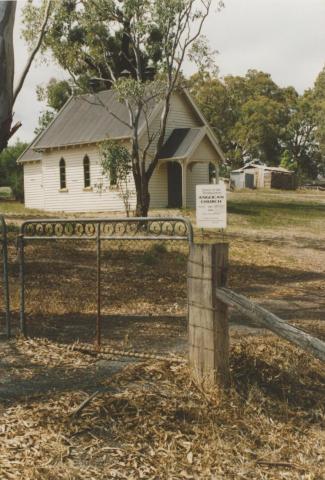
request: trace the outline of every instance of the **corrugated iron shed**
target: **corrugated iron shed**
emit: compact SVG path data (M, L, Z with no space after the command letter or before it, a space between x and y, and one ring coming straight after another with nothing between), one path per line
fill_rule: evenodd
M231 173L239 173L243 172L248 169L260 168L266 171L272 171L286 173L292 173L292 172L282 167L270 167L266 165L259 164L255 164L250 162L251 163L249 163L238 169L231 171Z

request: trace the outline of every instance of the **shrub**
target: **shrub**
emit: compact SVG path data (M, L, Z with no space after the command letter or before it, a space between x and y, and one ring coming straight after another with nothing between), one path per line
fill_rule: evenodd
M150 251L151 254L154 255L164 254L167 253L167 248L165 244L161 243L154 243L151 248Z

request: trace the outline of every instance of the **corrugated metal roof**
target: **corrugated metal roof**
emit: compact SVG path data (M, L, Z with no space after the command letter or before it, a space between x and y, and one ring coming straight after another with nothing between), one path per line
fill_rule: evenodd
M180 158L185 157L198 136L199 136L203 128L178 128L173 130L162 148L159 158L161 159L176 158Z
M32 149L32 145L30 145L23 153L18 159L18 163L22 162L31 161L38 161L42 159L42 154L41 152L37 152Z
M256 164L250 162L243 167L239 169L231 171L231 173L239 173L243 172L247 169L251 169L258 168L263 169L269 171L275 171L285 173L292 173L292 172L282 167L270 167L266 165Z
M92 143L103 140L107 138L118 138L131 136L131 129L125 124L129 122L129 114L128 110L124 104L118 102L115 92L111 91L103 91L97 94L88 94L75 97L71 97L61 111L50 125L34 144L33 148L40 149L44 149L77 144ZM150 107L154 108L155 104Z
M265 166L265 170L270 171L275 171L285 173L293 173L293 172L282 167L271 167Z

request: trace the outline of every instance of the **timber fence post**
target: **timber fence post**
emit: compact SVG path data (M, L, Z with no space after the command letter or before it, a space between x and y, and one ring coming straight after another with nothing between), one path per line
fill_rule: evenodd
M215 294L217 287L223 287L227 285L228 262L228 244L223 243L219 244L191 244L188 265L188 297L189 307L188 311L189 363L191 368L198 379L209 384L224 387L228 386L230 381L229 364L229 340L228 307L217 299Z

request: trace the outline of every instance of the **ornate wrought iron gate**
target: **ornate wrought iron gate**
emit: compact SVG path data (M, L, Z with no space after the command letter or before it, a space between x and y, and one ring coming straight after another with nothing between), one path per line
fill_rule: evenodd
M10 337L11 330L10 305L9 288L8 265L8 249L7 230L7 226L4 217L0 215L0 245L2 265L3 291L4 310L5 320L5 331L7 336Z
M96 242L97 274L97 306L96 337L97 345L101 344L101 242L105 240L138 241L146 240L173 241L185 241L189 243L193 243L193 231L191 223L186 219L179 217L152 217L140 218L116 218L72 219L55 219L31 220L24 222L21 226L18 241L20 276L20 329L23 334L27 334L25 312L25 246L27 242L38 240L46 241L57 240L92 240Z

